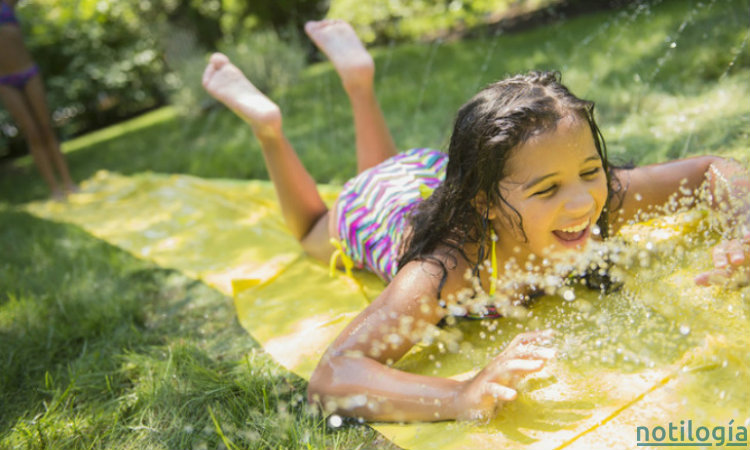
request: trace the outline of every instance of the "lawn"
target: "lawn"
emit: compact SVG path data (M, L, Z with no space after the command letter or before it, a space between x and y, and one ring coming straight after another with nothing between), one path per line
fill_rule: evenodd
M271 361L237 322L230 298L169 268L158 267L100 241L74 226L41 220L20 210L24 203L45 198L45 187L28 158L0 169L0 419L0 448L136 448L390 448L368 427L351 425L332 430L304 401L306 384ZM512 73L533 69L559 70L574 93L596 101L599 122L615 160L649 163L704 153L732 156L750 167L750 104L739 99L748 98L750 67L747 2L743 0L636 2L621 10L582 16L510 35L486 29L471 39L399 44L373 49L377 66L377 92L398 147L428 146L445 148L454 111L483 84ZM211 178L267 178L259 149L248 127L223 108L212 108L200 115L183 118L168 108L63 144L75 179L83 181L103 169L130 175L145 171L188 174ZM354 139L347 101L330 64L320 63L307 67L296 85L270 94L284 110L286 132L313 176L322 183L341 184L354 173Z

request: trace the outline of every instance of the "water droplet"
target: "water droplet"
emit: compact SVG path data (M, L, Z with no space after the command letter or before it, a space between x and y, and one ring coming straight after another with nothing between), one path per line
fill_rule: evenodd
M337 428L341 426L343 423L343 421L341 417L335 414L334 414L329 417L328 422L329 426L333 428Z
M571 301L575 300L576 297L574 292L570 289L568 289L563 292L563 299L567 301Z
M367 397L363 394L353 396L350 400L350 402L352 406L361 407L366 405L367 403Z
M596 224L592 226L591 231L592 229L592 234L597 236L600 235L601 231L600 227Z
M677 45L676 42L672 42L670 45L670 48L676 48Z
M691 330L689 326L685 324L681 325L680 324L679 331L681 335L686 336L690 334Z

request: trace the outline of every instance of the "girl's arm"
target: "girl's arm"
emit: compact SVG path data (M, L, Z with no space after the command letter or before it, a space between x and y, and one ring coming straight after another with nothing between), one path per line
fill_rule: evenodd
M706 182L711 207L722 211L727 219L725 227L732 237L715 246L713 253L715 271L697 276L696 281L700 284L708 284L712 276L719 275L719 278L730 276L737 269L747 271L750 264L750 174L736 161L714 156L701 156L692 158L651 165L628 170L621 170L614 172L625 190L621 208L614 215L614 227L615 231L625 222L636 217L640 210L646 212L652 209L664 206L671 202L689 201L690 197L695 197L699 188Z
M408 373L390 367L412 347L430 327L438 323L446 315L436 299L441 272L435 262L413 261L406 265L383 292L370 306L354 319L329 348L312 375L308 390L309 401L321 404L327 412L336 412L343 415L378 421L433 421L437 420L490 418L501 404L514 399L517 392L512 388L521 376L541 369L545 360L554 356L554 350L540 346L551 337L549 333L539 332L521 335L484 369L471 379L464 381Z

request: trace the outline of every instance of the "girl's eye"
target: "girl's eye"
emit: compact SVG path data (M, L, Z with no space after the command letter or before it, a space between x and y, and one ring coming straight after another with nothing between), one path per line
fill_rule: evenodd
M597 167L590 170L586 171L582 173L581 174L582 177L591 177L597 174L598 174L601 169L600 167Z
M535 196L543 196L549 194L550 194L556 189L556 185L551 185L551 186L543 190L535 192L535 193L531 195Z

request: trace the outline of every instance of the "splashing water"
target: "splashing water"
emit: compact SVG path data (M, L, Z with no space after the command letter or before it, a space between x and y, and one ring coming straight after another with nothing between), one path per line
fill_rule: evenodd
M726 416L740 410L739 422L749 421L746 405L750 403L750 392L737 381L750 379L748 321L750 292L739 279L733 289L696 287L691 277L710 267L709 249L721 238L722 218L702 210L686 212L691 199L670 203L665 211L644 211L639 219L646 224L629 224L620 237L592 245L571 261L536 261L539 270L530 272L524 267L506 267L510 281L497 284L498 296L490 297L476 280L473 289L446 300L446 327L430 327L405 319L381 342L371 342L373 355L408 338L421 342L411 352L430 364L426 374L444 376L456 375L456 366L468 372L482 367L519 332L545 328L557 329L562 337L556 343L559 362L580 375L595 369L637 373L642 370L679 366L681 384L675 389L695 417ZM744 81L729 83L744 74L750 29L725 48L727 58L712 78L695 68L694 78L713 84L686 83L682 67L691 35L710 14L725 14L726 3L709 0L680 9L673 22L660 28L655 24L666 19L655 10L671 7L667 1L631 2L623 10L609 14L582 36L573 36L567 49L564 35L559 42L547 41L542 57L514 58L504 45L510 37L498 31L490 40L473 44L485 47L481 64L466 77L454 81L476 87L510 73L539 68L563 69L564 78L575 92L601 102L598 110L606 115L602 129L610 141L611 153L644 162L691 155L697 147L706 152L739 142L746 145L748 109L735 100L748 90ZM427 87L452 43L438 40L423 47L420 68L411 75L418 80L410 91L415 100L408 106L413 122L404 129L418 136L430 106ZM622 288L607 293L585 287L584 273L606 275ZM467 321L459 318L469 313L480 313L492 304L504 317L498 320ZM399 63L391 41L380 80L401 80L390 74ZM525 284L546 295L531 301L525 296L502 295ZM631 61L620 58L619 51L628 46L650 47ZM715 125L726 132L715 139L704 130ZM747 24L737 19L726 26L747 28ZM632 42L634 30L642 30L642 39ZM418 142L422 145L438 144L442 135L436 135L433 142ZM591 59L616 61L609 64L590 63ZM410 363L392 363L407 371ZM465 97L444 101L458 105ZM386 91L394 86L382 84L378 91ZM723 36L718 31L707 39ZM734 123L723 118L739 117Z
M404 338L421 342L410 352L415 357L393 365L407 371L426 363L425 375L456 376L457 370L473 373L485 366L513 337L526 330L555 329L559 336L554 345L558 353L556 363L564 367L563 372L583 383L593 383L590 373L609 374L673 373L677 384L672 389L686 414L697 420L714 420L718 417L745 421L750 394L746 381L750 376L750 359L747 355L750 287L705 288L694 285L693 276L711 265L706 255L721 236L716 230L722 212L710 212L700 205L706 202L691 197L690 201L672 203L667 210L641 214L641 222L628 224L617 237L605 242L591 242L584 251L557 258L551 254L530 272L513 264L506 265L507 276L497 282L497 295L483 293L479 279L471 279L473 288L448 298L444 305L449 314L445 327L423 326L408 317L402 317L397 328L381 342L372 342L373 349L399 345ZM616 288L610 292L585 286L586 281L580 274L605 271ZM458 316L484 311L489 304L495 306L504 316L495 320L465 320ZM530 286L546 295L531 302L527 296L513 294L520 286ZM350 398L337 405L351 407L354 400ZM522 419L505 416L501 418L515 423ZM593 396L586 401L607 403ZM686 205L698 202L698 208L689 209ZM532 380L526 389L536 390ZM364 397L358 406L366 404Z

